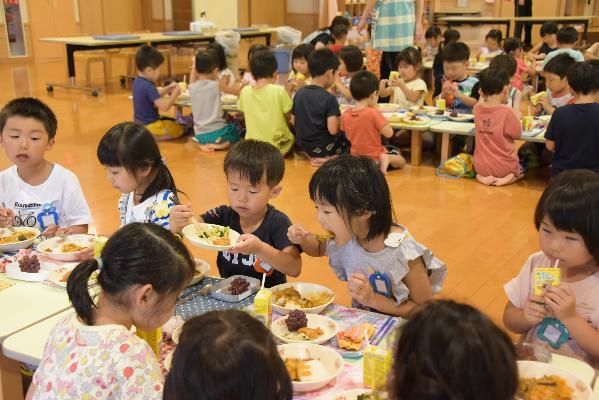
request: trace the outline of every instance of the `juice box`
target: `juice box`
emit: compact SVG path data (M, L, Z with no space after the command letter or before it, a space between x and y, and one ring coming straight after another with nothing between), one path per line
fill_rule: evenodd
M542 268L538 267L534 269L534 292L536 296L540 296L542 293L544 288L548 287L549 285L554 286L559 286L561 278L561 269L552 267L548 268Z
M109 238L102 236L96 236L93 241L93 254L94 258L97 258L101 256L101 252L106 243L108 239Z
M381 347L372 345L369 345L364 352L363 359L363 381L364 387L374 389L380 389L384 390L387 384L389 375L391 371L393 354L391 349Z
M136 328L136 335L148 343L152 350L153 350L157 357L159 357L159 344L162 337L162 328L160 327L152 331L143 331Z
M534 126L534 117L530 115L526 116L523 116L522 119L522 128L524 131L528 131L532 129Z
M262 320L266 326L270 328L272 320L272 291L269 289L262 289L257 292L254 301L254 311L258 319Z
M389 79L397 79L401 77L401 75L399 71L391 71L389 75Z
M439 99L437 100L436 101L436 106L437 110L441 110L445 111L446 109L446 103L445 99Z
M487 59L486 55L482 54L479 57L479 61L480 63L484 63L488 60Z

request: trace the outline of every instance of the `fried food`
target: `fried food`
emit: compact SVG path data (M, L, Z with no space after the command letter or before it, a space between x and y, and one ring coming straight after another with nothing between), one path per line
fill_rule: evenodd
M32 239L36 237L36 233L32 231L15 231L10 234L11 235L0 237L0 244L4 244L20 242Z
M77 252L82 250L86 248L86 247L80 244L71 242L72 243L67 243L62 245L60 248L60 252L65 253Z
M302 380L302 378L311 376L310 368L307 362L310 359L305 359L305 360L297 358L288 358L284 360L285 364L290 376L291 380L298 382Z
M326 304L330 299L330 295L325 292L310 296L302 297L300 293L293 287L287 287L286 289L280 290L274 292L274 301L278 306L285 307L312 308Z
M564 379L556 375L546 375L541 378L519 378L518 390L516 396L517 400L542 400L546 399L559 400L569 400L573 399L573 389L568 385Z
M375 328L373 325L366 323L353 326L337 334L337 339L339 347L343 349L351 350L355 351L359 350L363 347L366 335L369 339L374 336L375 332Z

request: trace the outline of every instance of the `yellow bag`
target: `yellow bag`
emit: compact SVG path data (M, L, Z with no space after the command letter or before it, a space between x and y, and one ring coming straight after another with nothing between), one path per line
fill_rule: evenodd
M438 168L436 168L436 174L439 176L455 179L464 177L469 178L474 178L476 175L473 164L472 158L471 154L461 153L456 156L452 157L440 164Z

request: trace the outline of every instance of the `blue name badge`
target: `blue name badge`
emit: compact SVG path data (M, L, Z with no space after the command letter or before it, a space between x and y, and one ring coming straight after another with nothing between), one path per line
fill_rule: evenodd
M380 294L386 297L391 297L391 284L389 279L386 273L375 272L369 276L369 281L372 286L375 293Z
M569 340L569 333L567 329L563 323L557 319L548 317L548 318L543 319L538 330L537 335L539 339L548 343L553 349L558 349L565 343Z

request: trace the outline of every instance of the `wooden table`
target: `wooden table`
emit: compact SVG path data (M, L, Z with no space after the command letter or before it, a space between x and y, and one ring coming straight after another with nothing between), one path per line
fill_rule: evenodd
M402 122L396 123L390 123L390 126L396 129L403 129L411 131L411 158L410 162L412 166L416 166L420 165L422 156L422 133L427 131L431 131L433 126L434 126L440 122L436 120L431 119L429 123L421 125L417 125L407 124Z
M131 35L136 38L117 40L102 40L96 39L92 36L60 37L49 37L39 39L42 41L47 42L64 44L66 48L67 62L67 67L69 82L65 84L47 83L47 90L52 91L54 87L62 87L90 91L94 97L98 95L99 88L79 86L76 83L76 75L74 55L75 51L83 51L127 48L132 47L137 47L143 44L148 44L153 46L162 45L169 45L192 42L205 42L209 43L215 41L216 33L202 34L169 35L168 32L157 32L153 33L142 33ZM245 30L240 30L241 39L265 37L266 41L266 45L270 46L272 34L276 32L274 29L266 28L267 29Z
M584 24L583 39L583 45L588 39L588 27L590 22L593 18L597 18L597 16L562 16L560 17L556 16L554 17L514 17L513 19L515 24L514 31L515 33L517 31L519 26L526 24L533 25L537 24L542 25L543 23L551 21L560 24Z
M511 18L493 17L479 17L457 16L452 16L448 17L443 17L438 20L447 24L448 28L465 25L479 26L486 25L505 25L506 29L505 36L508 37L510 32Z

